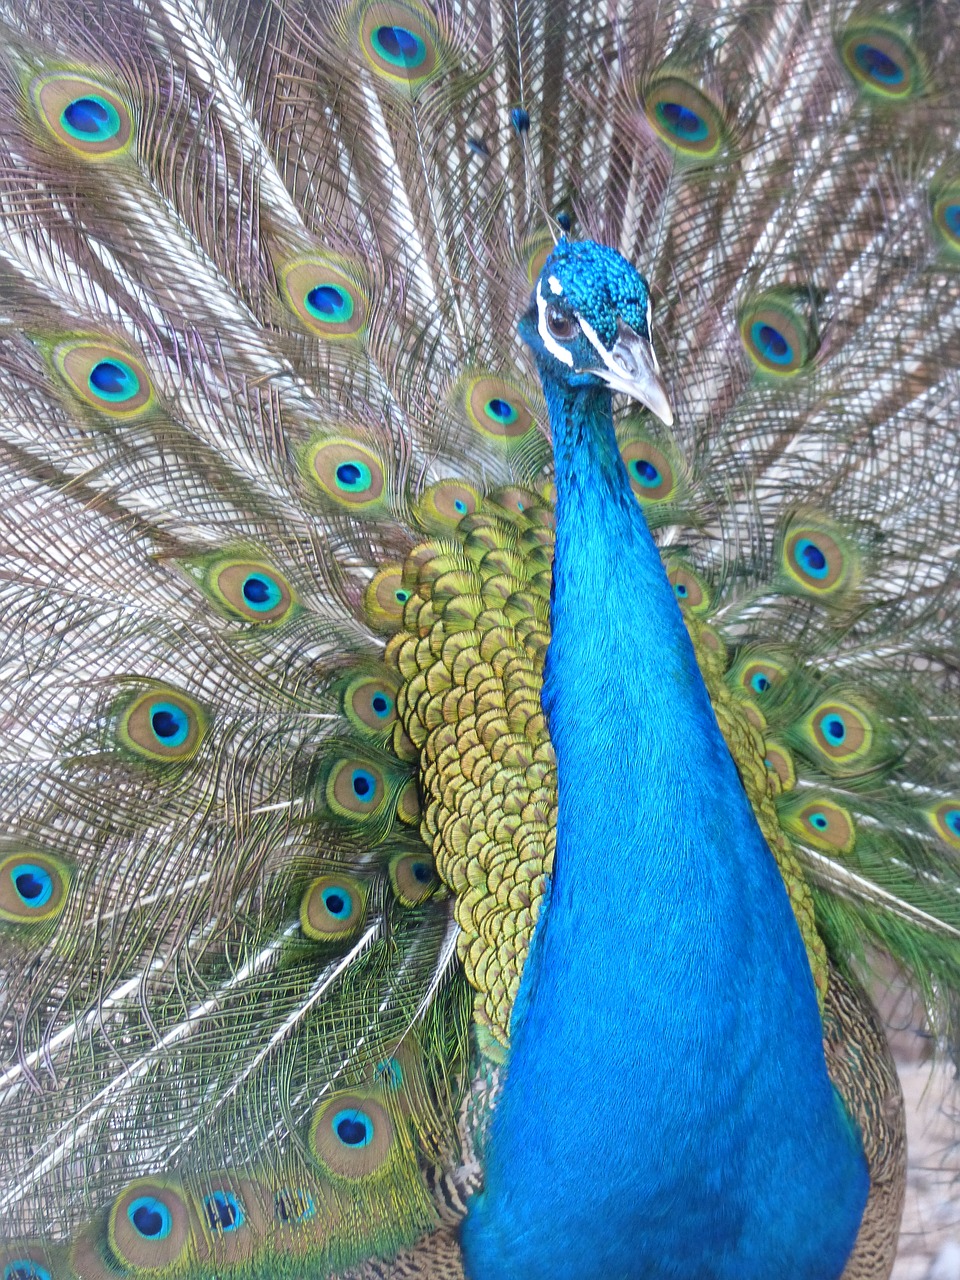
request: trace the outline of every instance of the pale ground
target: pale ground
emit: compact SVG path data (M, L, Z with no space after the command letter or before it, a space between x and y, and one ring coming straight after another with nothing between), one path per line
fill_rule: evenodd
M889 992L879 1003L888 1022L890 1038L896 1057L907 1109L909 1166L906 1198L899 1254L890 1280L960 1280L960 1082L955 1081L952 1065L930 1066L931 1046L929 1039L915 1029L921 1018L903 991Z

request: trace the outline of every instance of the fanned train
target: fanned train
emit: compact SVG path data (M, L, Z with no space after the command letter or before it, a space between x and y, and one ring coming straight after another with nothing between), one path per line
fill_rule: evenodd
M931 1033L953 1046L960 984L960 580L957 573L960 313L960 8L955 1L685 0L0 0L0 1280L376 1280L765 1280L886 1280L894 1261L905 1178L903 1103L883 1029L862 988L877 956L887 955L925 1001Z

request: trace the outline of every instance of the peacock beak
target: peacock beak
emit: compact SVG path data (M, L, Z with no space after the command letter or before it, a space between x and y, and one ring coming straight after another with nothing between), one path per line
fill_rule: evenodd
M643 404L667 426L672 426L674 419L667 393L650 340L640 335L622 320L618 318L618 337L611 350L604 350L595 342L603 359L602 366L591 370L614 390L622 392Z

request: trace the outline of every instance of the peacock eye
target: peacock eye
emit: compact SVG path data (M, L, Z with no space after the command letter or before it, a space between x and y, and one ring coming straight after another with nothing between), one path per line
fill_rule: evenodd
M573 338L576 330L576 325L572 318L555 306L549 306L546 312L546 326L551 336L560 341L567 341Z

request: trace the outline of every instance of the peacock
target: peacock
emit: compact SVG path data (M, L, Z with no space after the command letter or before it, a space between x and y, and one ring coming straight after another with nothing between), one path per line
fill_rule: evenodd
M960 585L957 569L960 312L960 5L945 0L0 0L0 798L0 1280L775 1280L882 1280L893 1268L906 1175L904 1112L896 1070L866 985L881 956L919 992L938 1043L956 1050L960 963Z

